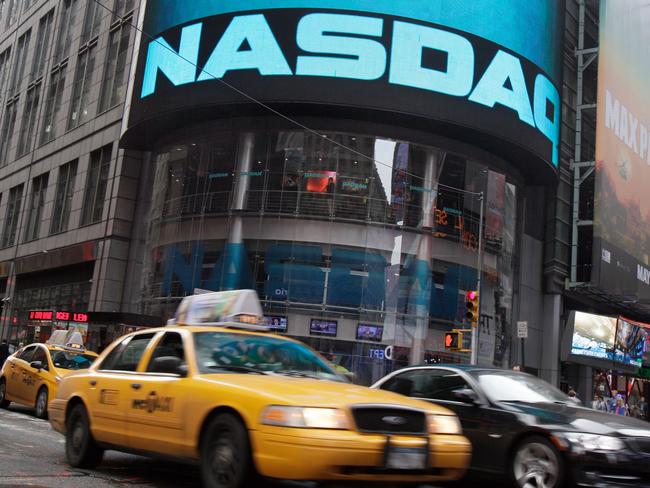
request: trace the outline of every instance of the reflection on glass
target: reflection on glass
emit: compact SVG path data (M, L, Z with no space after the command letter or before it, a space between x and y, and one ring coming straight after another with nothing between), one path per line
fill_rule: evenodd
M485 194L482 314L479 360L484 364L505 365L508 355L516 245L517 188L505 175L462 155L439 148L359 134L326 132L324 137L300 131L268 131L245 135L232 132L208 132L172 142L157 151L147 242L147 259L143 273L145 314L171 316L181 298L197 289L220 290L237 286L257 289L268 315L288 317L287 334L297 336L319 350L334 354L338 363L369 382L395 365L408 363L417 328L427 336L425 357L459 361L444 353L443 334L454 324L463 323L464 293L476 287L480 205L479 191ZM338 321L336 335L310 335L310 320ZM365 334L357 340L358 324L383 327L381 335ZM235 167L242 159L244 140L254 142L245 169ZM236 196L237 188L246 188L245 196ZM387 345L395 346L393 353L384 351Z

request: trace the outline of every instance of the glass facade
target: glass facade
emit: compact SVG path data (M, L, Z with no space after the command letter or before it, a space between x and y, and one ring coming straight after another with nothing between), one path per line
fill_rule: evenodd
M512 308L517 216L517 187L504 173L493 170L481 161L440 148L360 134L340 133L317 134L301 131L210 132L161 147L154 156L154 183L150 208L144 293L144 313L171 317L180 299L197 288L211 290L256 288L272 322L286 325L286 334L300 338L353 372L360 383L369 383L396 366L424 360L467 361L466 355L445 352L444 331L463 327L465 292L477 288L479 232L483 231L482 319L478 360L483 364L507 365ZM484 194L482 226L480 193Z

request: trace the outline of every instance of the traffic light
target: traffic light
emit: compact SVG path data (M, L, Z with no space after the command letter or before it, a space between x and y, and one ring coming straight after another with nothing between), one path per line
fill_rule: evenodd
M466 317L471 324L472 327L477 327L479 318L479 295L478 291L468 291L466 295Z
M462 333L458 332L449 332L445 334L444 338L445 342L445 348L453 351L457 351L461 349L462 343Z

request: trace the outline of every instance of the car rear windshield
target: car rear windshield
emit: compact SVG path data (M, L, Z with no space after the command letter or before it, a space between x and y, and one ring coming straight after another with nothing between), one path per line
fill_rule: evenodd
M337 381L342 379L314 351L301 344L271 336L252 335L220 332L199 332L194 334L196 353L199 371L203 374L226 372L243 373L276 374L317 378Z
M87 354L63 351L52 351L51 354L53 364L57 368L72 370L77 370L86 369L90 367L96 358L96 357Z
M570 399L563 393L548 383L536 377L523 373L500 371L477 371L472 373L476 378L487 396L494 401L533 403L553 402L558 403L569 403Z

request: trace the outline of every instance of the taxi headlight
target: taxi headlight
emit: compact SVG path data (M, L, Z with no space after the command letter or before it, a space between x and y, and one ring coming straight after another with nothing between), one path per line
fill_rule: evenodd
M262 424L286 427L301 428L330 429L335 429L344 430L349 429L349 423L346 415L342 410L331 408L285 406L273 405L266 408L262 415Z
M430 434L437 434L460 435L462 434L462 428L458 418L454 415L440 415L428 414L428 426Z
M625 444L621 439L612 436L583 433L564 433L563 435L569 440L573 448L578 451L617 451L625 448Z

